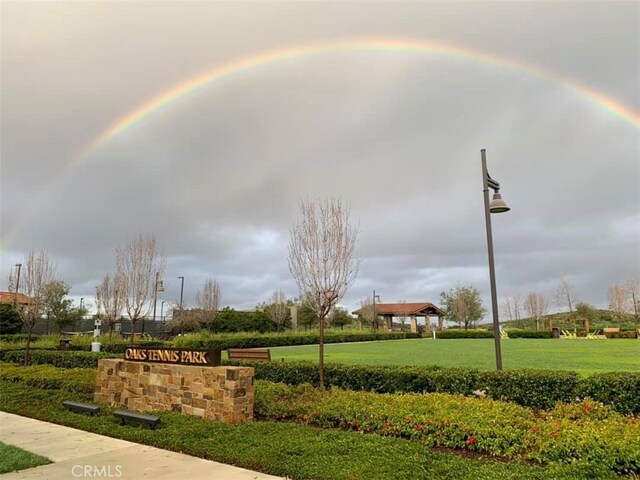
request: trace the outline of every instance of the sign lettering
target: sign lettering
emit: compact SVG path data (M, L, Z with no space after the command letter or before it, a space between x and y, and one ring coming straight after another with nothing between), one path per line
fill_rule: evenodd
M155 347L151 348L147 347L128 347L124 353L125 360L130 361L189 365L212 366L217 366L221 365L221 349L216 349L206 350L161 348Z

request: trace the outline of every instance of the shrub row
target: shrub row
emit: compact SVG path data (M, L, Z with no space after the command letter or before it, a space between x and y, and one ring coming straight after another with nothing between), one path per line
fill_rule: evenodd
M553 410L537 415L533 411L513 404L444 394L381 394L347 391L339 389L321 390L305 385L295 387L267 382L257 382L255 411L257 415L270 419L287 419L324 428L341 428L386 436L419 439L428 445L471 450L511 458L522 458L539 462L556 462L565 463L582 462L603 465L611 470L622 473L640 472L640 419L620 415L600 403L587 400L571 405L560 404Z
M117 354L74 351L40 350L31 350L31 361L32 365L51 365L56 367L68 369L97 367L98 360L102 358L111 358L118 357ZM10 363L20 364L24 362L25 350L0 350L0 361Z
M444 339L477 338L493 338L493 331L477 329L479 330L448 329L437 333L437 338ZM552 337L552 332L550 331L522 330L516 329L506 329L509 338L531 338L535 339L542 338L547 339Z
M635 330L627 330L629 331L610 332L603 334L609 339L633 339L638 338L638 332Z
M78 392L92 394L94 389L96 374L95 368L84 368L62 369L49 365L37 365L27 368L9 364L0 364L0 381L5 381L17 383L23 383L27 385L43 389L60 389L73 392Z
M493 399L513 402L526 407L545 410L553 408L557 402L570 402L578 398L588 397L612 406L620 413L640 414L640 373L628 372L599 373L583 379L576 372L529 369L498 371L484 371L468 368L443 368L436 366L421 367L350 365L329 363L325 365L325 385L351 390L360 390L384 393L404 392L409 393L422 393L439 392L453 394L486 396ZM267 363L263 362L225 362L231 364L251 365L255 368L256 379L295 385L307 383L315 386L319 384L318 366L310 362Z
M288 333L234 335L216 334L189 334L177 337L173 341L173 346L179 348L215 348L219 349L269 347L297 345L310 345L319 343L319 332L302 333L292 333ZM342 332L335 331L325 333L324 343L337 343L418 338L418 334L407 332Z
M509 338L512 339L518 338L543 339L548 339L552 338L552 332L544 330L525 330L511 329L507 329L506 331Z
M474 330L452 329L447 329L436 333L437 338L442 339L449 339L472 338L493 338L493 332L486 330Z
M523 406L538 409L551 409L558 402L569 402L578 398L588 397L613 406L619 413L640 415L640 373L628 372L615 372L599 373L583 379L576 372L529 369L498 371L484 371L468 368L444 368L436 366L384 366L350 365L329 363L325 365L325 384L349 390L361 390L382 393L404 392L409 393L440 392L454 394L487 396L493 399L513 402ZM225 364L254 366L256 379L295 385L307 383L318 386L319 382L318 365L310 362L225 362ZM63 368L77 368L96 367L99 358L117 358L119 354L83 352L68 352L41 350L32 350L32 365L47 364ZM0 351L0 362L21 363L24 358L24 350L14 351Z

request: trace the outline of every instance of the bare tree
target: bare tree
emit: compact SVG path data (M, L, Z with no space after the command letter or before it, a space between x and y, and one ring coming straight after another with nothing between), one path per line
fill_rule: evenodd
M503 316L508 318L510 321L515 322L520 329L523 326L521 322L522 318L522 310L523 310L521 298L518 294L514 294L506 297L501 306L501 311Z
M116 251L116 267L122 279L124 305L131 322L131 341L133 345L135 333L135 325L139 319L151 312L153 294L156 287L155 280L156 272L164 273L164 259L160 254L156 239L154 234L146 236L140 234L122 247L118 247Z
M338 199L325 199L314 202L309 200L300 202L300 217L290 230L289 256L288 261L290 271L297 284L301 294L309 292L313 306L319 319L319 376L320 386L324 387L324 332L325 318L342 298L357 276L359 265L355 248L359 229L351 223L349 217L349 209Z
M537 292L529 292L524 302L524 308L530 318L534 318L536 323L536 330L540 330L540 321L541 317L547 313L548 309L548 303L544 296Z
M267 305L266 310L272 321L276 324L277 330L279 332L285 321L289 310L286 297L283 291L277 290L272 294L269 305Z
M625 281L624 285L626 290L628 294L631 298L631 302L634 314L636 321L640 321L640 318L638 312L640 308L639 293L639 285L637 279L633 278Z
M105 275L101 283L96 289L96 304L98 311L102 316L102 319L109 328L109 338L111 338L120 313L124 305L124 287L121 275L117 273L112 277L108 274Z
M615 284L608 288L608 305L610 310L621 320L628 311L629 302L628 301L628 295L626 290L624 286L620 284Z
M405 323L409 315L409 308L406 304L406 300L402 299L404 300L398 300L398 311L396 315L401 324L401 328L403 332L404 331Z
M502 316L512 322L514 319L514 312L510 296L506 296L500 306L500 311Z
M199 322L201 327L206 326L210 328L214 328L214 323L219 310L220 300L220 285L216 279L208 278L205 282L202 290L197 290L195 294L195 302L196 306L199 310Z
M562 278L556 292L555 300L557 305L564 307L564 306L568 307L570 314L573 314L573 307L576 302L576 296L574 287L566 278Z
M360 315L369 325L372 331L377 329L378 325L378 314L377 307L374 306L371 296L366 296L360 303L360 307L359 311Z
M56 270L54 265L49 258L48 253L44 250L37 252L31 250L24 261L22 270L23 280L21 281L22 291L31 298L31 302L19 310L23 321L27 329L27 339L24 364L29 365L31 361L30 347L33 329L37 320L41 318L45 302L45 294L46 286L51 282L55 280L56 274Z

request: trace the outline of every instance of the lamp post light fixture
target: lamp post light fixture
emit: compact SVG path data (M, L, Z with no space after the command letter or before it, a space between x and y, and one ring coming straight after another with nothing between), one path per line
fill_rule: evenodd
M179 307L180 305L180 317L181 315L180 322L180 333L182 333L183 329L183 320L182 316L183 312L183 301L184 281L184 276L180 276L176 278L182 279L181 280L181 285L180 302Z
M19 288L20 276L22 264L19 263L14 265L17 267L17 278L16 282L14 298L13 307L16 308L17 306L17 296Z
M482 148L481 153L483 184L483 188L486 226L488 257L490 278L493 324L495 346L496 364L497 370L502 370L502 364L498 310L496 286L492 233L490 213L503 213L510 210L502 198L499 192L500 188L500 183L491 178L487 170L486 161L486 151ZM489 203L489 187L494 191L493 200Z

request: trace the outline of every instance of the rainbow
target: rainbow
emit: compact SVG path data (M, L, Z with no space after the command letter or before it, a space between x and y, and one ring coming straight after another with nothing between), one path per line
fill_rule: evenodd
M394 51L424 53L446 56L494 66L520 72L551 81L580 96L589 102L623 120L636 128L640 127L640 114L607 95L587 87L572 79L531 64L500 56L467 48L437 42L409 39L373 38L364 38L330 42L316 43L274 50L236 60L203 72L174 86L157 96L143 103L111 124L62 169L40 196L12 227L3 236L0 242L0 251L4 250L13 236L29 221L46 195L68 170L91 159L91 154L128 129L139 123L158 110L204 86L241 72L267 65L303 57L347 51Z
M202 73L179 84L172 87L163 93L142 104L119 119L101 133L81 154L79 158L84 158L155 111L203 86L240 72L265 65L306 56L324 54L340 51L377 50L429 53L453 57L515 70L553 81L583 97L587 100L621 118L636 127L640 127L640 115L630 108L599 92L582 85L576 81L536 66L507 58L466 48L441 43L406 39L360 39L335 42L314 44L276 50L240 59Z

